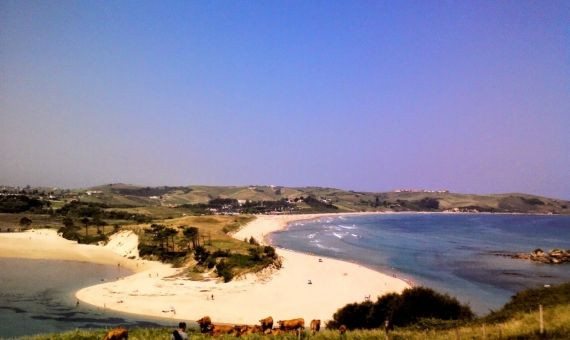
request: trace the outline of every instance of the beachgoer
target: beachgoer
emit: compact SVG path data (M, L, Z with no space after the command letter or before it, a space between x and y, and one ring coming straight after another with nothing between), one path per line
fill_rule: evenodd
M214 295L212 293L211 298L213 301L214 299Z
M79 307L79 300L77 300L76 303L76 308Z
M186 323L184 322L180 322L177 329L173 331L171 339L174 340L188 340L188 335L186 332Z

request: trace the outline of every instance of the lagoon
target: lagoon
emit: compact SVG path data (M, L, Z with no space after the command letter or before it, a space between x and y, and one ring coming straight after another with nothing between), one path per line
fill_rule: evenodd
M121 267L73 261L19 259L15 258L0 258L0 338L28 335L50 332L58 332L78 328L96 328L115 327L119 325L130 327L135 326L152 326L175 325L177 321L168 319L143 317L101 309L81 302L78 305L74 295L78 289L106 281L113 281L132 273Z

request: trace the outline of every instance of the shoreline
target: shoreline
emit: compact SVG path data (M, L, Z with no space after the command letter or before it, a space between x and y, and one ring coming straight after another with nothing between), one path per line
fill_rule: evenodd
M194 321L208 314L215 323L257 324L259 319L272 315L275 320L303 317L307 321L314 319L329 320L337 309L348 303L364 301L366 296L377 297L389 292L399 292L410 286L405 281L355 263L297 252L276 247L277 254L282 258L283 266L278 270L267 270L236 279L228 283L220 283L215 280L193 281L179 277L183 269L156 262L125 258L116 252L122 250L121 243L112 239L106 246L96 246L80 245L57 236L54 230L51 236L43 230L36 232L42 241L35 241L35 247L30 248L32 239L27 239L32 232L19 233L18 242L6 242L7 237L0 233L0 256L14 257L82 260L89 262L120 265L132 270L134 274L113 282L106 282L81 289L74 294L79 300L94 306L134 314L178 320ZM264 235L284 228L291 222L330 216L353 215L349 213L333 213L331 214L259 216L231 236L237 239L251 236L268 245ZM4 243L13 243L11 250L20 249L8 256L3 248ZM133 234L123 242L133 244ZM383 214L377 212L357 213L358 214ZM116 248L109 247L112 241Z

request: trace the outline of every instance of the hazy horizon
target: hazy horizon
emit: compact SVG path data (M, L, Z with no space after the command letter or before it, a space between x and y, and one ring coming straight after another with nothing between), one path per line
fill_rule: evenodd
M316 186L376 192L400 188L443 189L463 193L499 193L520 192L570 200L570 1L442 2L270 2L90 2L4 1L0 3L0 185L78 188L119 182L146 186L179 185L251 185Z

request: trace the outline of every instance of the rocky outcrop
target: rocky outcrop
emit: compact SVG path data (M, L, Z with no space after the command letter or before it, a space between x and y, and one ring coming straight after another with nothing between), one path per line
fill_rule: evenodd
M559 264L563 263L570 262L570 250L553 249L549 252L546 252L539 248L529 253L521 253L515 254L509 257L523 259L527 259L533 261L549 264Z

